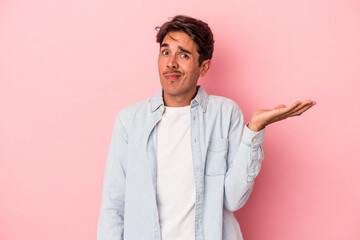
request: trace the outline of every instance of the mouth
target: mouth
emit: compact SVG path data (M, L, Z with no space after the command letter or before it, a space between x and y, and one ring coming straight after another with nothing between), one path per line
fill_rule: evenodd
M181 77L180 76L179 74L168 74L170 75L165 75L165 78L169 80L175 80Z
M174 72L167 72L163 73L163 75L166 79L171 80L176 80L182 76L182 73L178 71Z

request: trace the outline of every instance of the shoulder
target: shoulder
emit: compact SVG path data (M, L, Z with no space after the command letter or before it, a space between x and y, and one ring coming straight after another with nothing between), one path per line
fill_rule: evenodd
M149 110L150 104L150 98L146 98L148 99L145 99L130 105L122 109L119 113L119 115L124 116L129 115L133 115L141 111Z
M210 111L214 111L218 110L222 114L227 114L231 115L232 120L233 119L237 117L242 117L243 113L238 104L233 100L225 97L213 95L209 95L208 98L208 104L207 109Z
M137 118L143 118L149 110L151 107L150 98L148 98L130 105L124 108L118 113L117 117L117 121L119 121L124 126L128 125Z

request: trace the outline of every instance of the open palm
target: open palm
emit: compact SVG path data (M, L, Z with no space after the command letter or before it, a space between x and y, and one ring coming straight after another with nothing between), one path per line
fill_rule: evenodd
M311 100L306 100L304 101L297 101L291 105L287 106L283 104L278 106L273 109L269 110L257 110L253 115L250 122L248 127L252 130L254 131L258 131L265 127L266 126L272 123L283 120L290 117L296 116L300 116L301 114L309 109L316 104L316 102Z

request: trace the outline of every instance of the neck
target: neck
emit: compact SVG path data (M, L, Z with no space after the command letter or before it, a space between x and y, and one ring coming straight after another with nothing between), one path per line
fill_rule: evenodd
M168 93L163 92L163 98L164 100L165 106L170 107L182 107L190 105L192 99L196 96L197 92L197 89L195 89L195 92L188 96L180 95L176 96L167 94Z
M190 105L192 98L190 99L185 99L182 97L168 97L164 96L164 100L165 106L170 107L182 107Z

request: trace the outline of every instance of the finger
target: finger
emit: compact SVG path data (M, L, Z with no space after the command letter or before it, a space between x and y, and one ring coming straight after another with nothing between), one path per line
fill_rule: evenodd
M309 105L310 107L314 105L312 100L307 100L302 102L300 104L291 110L289 111L285 114L287 117L295 115L304 108L308 109Z
M268 122L271 123L278 121L283 120L289 117L297 116L308 110L308 109L314 105L314 102L310 100L305 100L307 101L299 102L301 101L296 101L295 103L285 109L286 108L278 109L274 109L275 112L275 110L278 112L274 113L273 118Z
M292 112L292 110L296 108L301 103L298 101L287 107L283 104L280 105L271 110L268 110L268 115L272 117L269 117L269 121L271 119L276 119L283 116L287 115L287 113Z
M317 103L315 101L307 100L306 101L300 102L300 104L290 110L290 111L275 115L274 116L268 123L269 124L286 119L286 118L291 117L298 116L309 109ZM297 102L293 103L296 104Z
M290 112L301 104L301 102L299 101L294 102L292 105L291 105L287 107L284 104L280 105L273 109L274 110L276 111L276 115L280 115L285 114L288 112Z
M283 117L287 118L290 117L299 116L304 112L311 108L314 104L311 102L303 102L299 107L290 112Z
M277 109L283 108L287 107L283 104L280 105L274 108Z
M294 112L290 115L287 117L299 116L303 113L308 110L315 105L313 104L308 104L306 105L300 109Z

